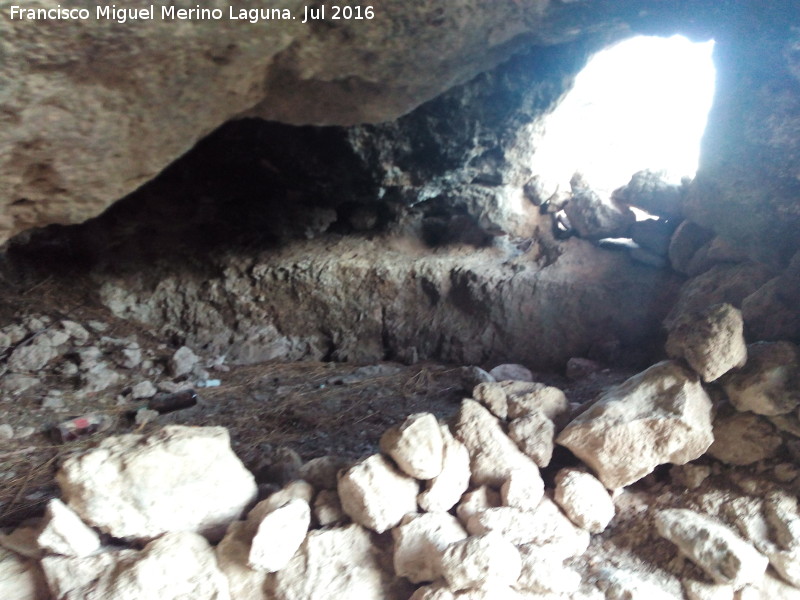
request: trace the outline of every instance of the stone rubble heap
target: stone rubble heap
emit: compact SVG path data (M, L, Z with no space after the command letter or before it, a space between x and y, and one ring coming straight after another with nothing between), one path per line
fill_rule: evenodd
M722 304L678 320L670 330L667 350L670 357L600 395L589 407L572 407L559 389L534 382L485 380L477 385L451 424L440 423L433 414L416 413L381 436L380 452L343 467L337 457L320 457L302 465L298 478L258 502L256 482L231 451L226 429L169 426L149 435L130 434L111 438L65 461L57 477L64 500L52 500L43 519L0 537L0 597L13 599L106 600L134 598L234 600L374 600L688 598L692 600L800 599L800 516L797 499L800 472L790 463L775 464L771 472L788 486L762 488L745 474L733 479L748 495L710 490L689 507L668 503L654 508L648 528L654 544L667 544L679 574L669 585L659 585L646 573L617 568L603 557L603 536L613 530L623 504L637 501L626 489L671 462L671 478L689 490L700 489L715 467L688 464L707 453L727 465L752 465L786 451L798 459L800 415L798 348L787 342L744 344L739 310ZM555 445L565 446L584 463L551 467ZM715 401L723 389L731 403Z

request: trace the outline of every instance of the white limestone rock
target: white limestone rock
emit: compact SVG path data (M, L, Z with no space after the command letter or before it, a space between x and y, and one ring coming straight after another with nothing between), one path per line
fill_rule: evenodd
M513 544L497 533L487 533L489 534L472 537L453 543L446 548L441 556L441 571L451 590L456 591L475 588L487 588L495 585L506 586L512 585L518 578L521 570L521 561L519 553Z
M583 554L589 546L590 533L577 527L562 513L554 502L545 496L535 511L526 511L511 507L491 508L473 515L467 523L467 530L472 535L480 535L493 531L498 532L515 545L532 544L541 547L545 547L552 556L564 559Z
M445 512L437 512L410 516L403 519L400 525L391 530L394 543L394 555L393 559L394 571L397 576L406 578L413 583L430 582L442 576L439 559L446 548L451 544L466 538L467 533L456 518Z
M571 225L580 237L586 239L597 239L613 237L625 237L629 228L636 220L634 215L630 208L610 198L606 199L601 197L593 190L580 173L575 173L570 182L572 195L564 209Z
M46 552L59 555L79 557L87 556L100 548L100 540L98 535L82 521L78 515L57 499L52 499L48 504L45 515L42 529L37 538L38 545Z
M316 523L323 527L342 523L348 518L341 505L338 494L335 490L323 489L317 495L314 501L312 514Z
M307 481L297 480L288 483L281 489L271 494L266 498L255 505L250 511L247 516L247 522L251 524L254 533L261 521L270 513L282 506L296 499L302 500L309 505L314 497L314 489Z
M531 371L522 365L509 363L499 365L490 370L489 373L497 381L517 381L530 382L533 378Z
M776 542L782 549L800 548L800 516L797 497L783 490L776 490L766 495L764 506L764 515L769 526L770 531Z
M455 594L443 583L437 583L430 585L422 586L415 591L409 599L410 600L455 600L456 598Z
M352 462L342 457L331 455L324 456L312 459L302 465L298 472L299 478L310 483L315 489L336 490L338 483L338 472L351 466Z
M523 417L515 419L508 425L508 436L516 443L520 450L530 458L538 467L543 468L549 465L555 447L555 424L543 413L538 411Z
M270 576L267 572L252 570L248 565L251 546L254 533L251 526L246 521L237 521L230 525L223 540L218 544L215 550L217 562L221 571L227 578L232 600L271 600L266 596L265 583Z
M604 568L597 574L596 586L605 592L605 598L616 600L638 599L655 600L676 600L676 595L647 579L637 572L619 568Z
M507 418L508 414L507 398L504 385L498 382L485 382L476 386L472 392L472 397L482 403L496 417L503 420Z
M784 415L793 411L800 405L800 349L790 342L758 342L748 346L749 359L744 368L726 377L723 382L723 386L732 404L740 411L750 411L757 414L771 416Z
M555 387L535 382L528 383L522 382L508 382L503 385L506 392L509 418L514 419L524 417L534 413L541 413L554 422L569 410L569 403L563 391Z
M220 427L199 427L169 426L148 435L132 434L106 438L96 448L66 459L56 477L67 504L87 523L115 537L129 539L151 539L169 531L195 531L213 540L219 539L229 523L239 518L245 507L255 498L257 489L254 479L231 450L228 431Z
M524 510L534 510L541 500L544 494L544 483L539 473L530 469L510 471L508 479L501 485L500 493L503 505L514 507Z
M195 367L200 360L200 359L191 349L186 346L182 346L171 357L169 365L171 374L175 377L180 377L189 374Z
M338 491L343 510L356 522L378 533L382 533L397 525L405 514L417 512L417 496L419 489L417 481L401 473L381 455L375 454L361 461L342 474L339 479Z
M733 585L737 590L747 584L758 581L763 576L768 564L768 560L726 526L708 517L687 509L668 509L657 512L655 520L659 535L675 544L682 553L700 567L718 584Z
M34 562L23 558L7 550L0 548L0 597L4 600L47 600L49 595L38 568Z
M307 502L301 499L294 499L268 513L262 520L252 541L248 561L249 566L253 569L272 573L278 571L287 564L304 540L310 524L310 508Z
M8 358L7 365L10 371L16 373L38 373L52 360L58 356L59 352L48 336L40 334L17 346Z
M581 583L581 575L573 569L564 565L564 559L554 556L544 549L529 544L518 547L522 563L520 575L516 584L517 588L540 594L572 594L577 591Z
M157 393L157 389L152 382L146 380L134 385L131 390L131 397L134 399L145 399L153 397Z
M455 428L455 436L462 441L469 451L472 477L471 481L474 486L487 485L500 488L514 470L528 470L533 478L538 475L538 468L534 462L520 451L515 444L504 432L498 420L476 401L469 399L462 400L461 408Z
M557 437L556 442L567 447L595 472L606 488L613 489L626 486L649 474L656 466L666 463L684 464L701 456L713 442L711 420L711 402L695 374L674 361L664 361L653 366L604 393L594 405L571 422Z
M394 460L402 471L412 477L422 480L431 480L442 472L444 445L439 424L435 416L430 413L417 413L411 415L399 426L388 429L380 439L380 449Z
M615 514L615 508L612 499L601 482L589 473L571 468L565 468L558 472L555 479L556 485L554 499L574 524L592 533L600 533L605 530Z
M735 589L732 585L712 584L695 580L684 580L682 583L688 600L733 600Z
M106 552L83 558L47 557L43 559L42 564L53 596L61 600L151 599L172 600L230 600L228 581L217 566L213 550L204 538L191 532L175 532L166 534L150 543L140 552L129 550Z
M666 345L667 354L672 358L683 359L707 382L713 382L732 369L744 366L747 360L747 349L743 333L744 324L740 310L727 303L713 305L697 312L683 314L677 321L671 324Z
M780 576L783 579L795 587L800 589L800 546L796 546L789 550L773 550L767 552L767 556L771 565Z
M356 523L343 527L311 531L288 565L272 576L267 582L268 598L272 600L309 600L318 598L328 600L388 600L394 597L390 589L395 577L382 569L380 552L373 543L369 532Z
M752 464L775 456L784 441L771 424L763 418L750 412L733 414L729 416L718 416L715 420L713 426L714 443L708 448L708 454L721 461L729 464L742 466Z
M456 504L467 489L471 475L469 454L466 446L454 438L449 429L446 425L441 425L440 429L443 442L443 455L442 470L439 475L426 483L426 489L418 495L418 504L423 510L431 512L448 511Z
M456 515L465 527L472 516L489 508L494 508L502 506L502 501L500 493L487 486L481 486L464 494L456 509Z

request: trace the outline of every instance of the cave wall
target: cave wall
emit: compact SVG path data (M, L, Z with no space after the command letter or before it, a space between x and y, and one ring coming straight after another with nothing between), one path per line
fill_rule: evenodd
M732 20L717 32L714 59L717 69L716 93L703 143L699 171L686 206L686 213L693 220L733 240L755 258L773 264L785 264L800 247L800 106L800 36L796 25L800 20L800 7L795 3L777 2L740 11L738 20Z

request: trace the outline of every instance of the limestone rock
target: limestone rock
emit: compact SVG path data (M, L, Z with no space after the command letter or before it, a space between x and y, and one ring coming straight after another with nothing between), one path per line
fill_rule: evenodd
M448 511L457 503L468 487L470 478L470 460L468 450L461 442L455 439L446 425L441 425L440 430L444 445L443 454L442 471L438 476L426 483L426 488L418 497L418 504L423 510L431 512L442 511Z
M570 423L555 441L567 447L593 469L606 488L612 489L628 485L645 476L660 464L669 463L682 464L701 456L712 443L711 402L694 374L675 362L665 361L653 366L604 393L593 406Z
M576 469L567 468L559 471L556 476L556 486L554 499L574 524L592 533L601 533L609 524L615 513L613 501L600 481L590 474Z
M532 460L541 468L547 467L552 457L555 443L555 425L543 412L535 412L526 416L513 420L508 427L508 436L516 443L520 450Z
M498 382L485 382L479 384L473 389L472 394L473 398L481 402L497 418L505 420L508 415L507 397L504 386Z
M800 403L800 351L794 344L787 342L758 342L747 346L749 357L746 367L729 375L722 383L731 402L739 411L750 411L757 414L773 416L791 413Z
M316 489L336 490L338 483L337 475L340 470L351 466L351 462L341 457L329 455L312 459L302 465L299 470L298 474L299 478L308 482Z
M445 549L451 544L466 538L467 533L456 518L445 512L437 512L417 515L404 518L400 525L392 529L394 544L394 573L400 577L405 577L414 583L433 581L442 576L439 559Z
M612 198L617 202L634 206L652 214L671 219L679 218L682 214L682 204L683 190L681 185L668 183L664 172L645 169L635 173L628 184L615 190L612 194Z
M134 399L144 399L153 397L157 392L157 388L149 381L143 381L133 386L131 390L131 397Z
M630 227L635 221L635 217L629 208L612 199L605 200L592 190L580 175L576 174L570 182L572 190L572 196L564 209L572 226L580 237L587 239L598 239L610 237L624 237Z
M677 228L672 235L668 252L670 263L673 269L682 273L688 273L690 263L692 259L699 250L714 237L713 231L700 226L688 220L684 220Z
M464 494L456 509L456 513L460 521L466 526L469 520L472 516L489 508L493 508L500 507L502 502L501 496L498 492L487 486L481 486Z
M250 511L247 516L247 521L251 526L254 534L259 524L268 514L294 500L301 500L310 505L314 495L314 489L307 481L297 480L289 483L263 500L257 503Z
M684 590L688 600L733 600L735 590L732 585L711 584L695 580L687 580L683 582Z
M571 594L577 591L581 583L581 577L579 573L564 565L564 560L547 552L533 545L529 544L518 547L522 562L521 572L517 582L516 587L540 594Z
M418 485L417 481L399 472L383 456L376 454L358 463L342 474L339 480L338 491L343 510L355 521L379 533L386 531L397 525L406 514L417 512L417 503Z
M286 567L277 572L267 584L268 598L276 600L306 600L314 598L324 598L328 600L389 600L395 597L391 592L393 576L385 572L381 567L378 550L373 543L369 532L357 524L352 524L345 527L311 531L297 552Z
M313 511L313 516L316 523L323 527L336 524L340 524L348 518L341 505L337 492L333 490L324 489L319 492L314 500Z
M501 364L490 370L489 373L497 382L508 381L514 381L529 382L533 380L533 376L530 370L522 365L516 364Z
M675 600L676 596L658 585L643 577L637 572L624 569L604 568L597 575L596 586L605 592L605 598L617 600L645 598L649 600Z
M473 588L490 587L494 585L511 585L518 579L521 568L521 561L519 553L512 543L495 533L468 538L449 545L441 556L441 571L451 590L456 591Z
M676 228L672 221L666 221L662 219L644 219L646 220L636 221L631 227L630 233L632 240L642 248L660 257L667 256L671 240L671 237Z
M67 504L86 522L118 538L151 539L169 531L195 531L214 539L219 539L229 523L237 519L256 494L255 481L231 450L228 432L224 428L170 426L149 435L132 434L106 438L95 448L67 459L56 476Z
M78 516L58 499L53 499L48 504L44 519L44 524L41 532L37 538L38 545L47 552L67 556L84 557L94 552L100 548L100 540L98 535L81 521Z
M472 515L467 524L467 529L471 535L481 535L494 530L516 545L531 544L542 547L553 556L563 559L579 555L586 551L591 537L587 531L577 528L559 509L551 499L545 497L534 511L526 511L511 507L490 508Z
M681 553L698 565L717 583L733 585L737 589L759 580L765 572L768 562L767 558L758 552L750 545L735 534L732 530L708 517L687 509L670 509L659 511L656 517L656 525L661 536L677 545Z
M266 594L265 586L269 574L265 572L251 569L248 564L253 534L252 528L245 521L236 521L230 525L225 536L217 546L215 550L217 562L221 571L227 578L232 600L269 600Z
M170 371L174 377L180 377L189 374L200 360L198 356L189 348L185 346L181 346L173 355L170 360Z
M767 556L771 565L780 576L783 579L796 588L800 588L800 546L796 546L789 550L775 550L767 552Z
M217 566L213 551L206 540L197 534L186 532L166 533L160 538L151 542L140 552L128 550L103 553L83 558L46 557L42 562L49 586L55 597L65 600L105 600L111 598L157 598L165 600L183 600L190 598L201 600L230 600L228 582Z
M696 313L683 315L681 319L670 327L666 348L667 353L671 358L684 359L707 382L713 382L732 369L744 366L747 359L747 350L743 333L744 325L740 311L729 304L716 304Z
M409 416L400 426L391 428L384 433L380 440L380 449L394 460L403 472L412 477L423 480L429 480L439 475L442 469L444 444L437 419L432 413L418 413Z
M734 465L748 465L775 456L783 441L780 435L776 433L774 427L764 419L751 413L741 413L725 417L718 417L715 421L713 427L714 443L708 448L708 454L726 463Z
M258 526L258 530L253 539L248 559L248 563L251 568L267 572L276 572L286 565L304 540L310 524L310 508L307 502L301 499L294 499L266 515Z
M24 343L16 347L8 359L8 367L12 372L23 373L36 373L40 371L53 359L58 355L57 349L51 344L49 339L43 335L39 335Z
M508 408L508 416L512 419L525 417L535 413L541 413L554 422L562 415L568 411L569 403L563 391L555 387L539 383L510 383L503 386L506 392Z
M496 487L501 486L513 470L518 469L527 470L538 475L538 469L534 463L518 449L516 445L506 436L497 420L476 401L469 399L462 400L461 408L455 428L455 434L466 446L470 455L472 478L472 483L479 486L484 484Z
M512 470L509 474L508 478L501 487L500 492L503 505L514 507L524 510L534 510L542 499L544 492L544 483L539 473L530 469Z
M757 290L765 283L774 276L774 269L758 263L749 262L735 265L717 265L701 275L687 280L682 287L672 309L663 322L668 330L686 314L696 313L714 304L727 303L735 307L741 306L744 299Z
M0 596L5 600L47 600L49 596L38 569L32 561L23 559L0 547Z

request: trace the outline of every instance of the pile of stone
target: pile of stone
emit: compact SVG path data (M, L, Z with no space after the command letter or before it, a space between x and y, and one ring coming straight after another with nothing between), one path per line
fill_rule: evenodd
M118 404L149 399L160 393L167 394L205 382L209 376L207 368L214 365L205 362L185 345L171 352L165 345L154 348L133 335L119 337L108 334L111 327L107 322L92 320L82 324L70 319L56 319L46 315L34 315L0 329L0 395L6 402L27 396L38 399L43 410L52 412L57 421L59 415L75 414L76 408L70 399L96 397L105 402L115 398ZM3 438L22 438L34 432L26 427L13 428L9 423L2 423Z
M334 457L315 458L299 467L298 478L258 502L256 482L231 451L226 429L171 426L149 435L130 434L109 439L64 461L57 478L64 500L51 500L44 518L0 538L6 552L0 556L0 597L26 599L174 598L254 600L349 599L446 600L450 599L682 597L639 576L585 559L615 519L615 500L630 486L669 462L688 488L699 486L712 469L686 464L706 454L732 465L750 464L776 454L785 442L797 445L800 357L797 347L785 342L745 345L741 312L724 303L683 317L670 330L667 349L670 356L576 410L559 389L539 383L509 380L479 382L449 426L428 413L416 413L382 435L379 452L350 465ZM773 488L762 499L743 497L727 503L707 499L707 507L658 507L649 528L692 565L679 580L688 599L800 598L800 519L796 494ZM559 468L551 465L556 443L569 449L581 462ZM775 466L786 482L800 483L800 474L788 464ZM711 401L720 385L732 404ZM546 490L542 469L554 483ZM719 516L732 514L732 526Z

